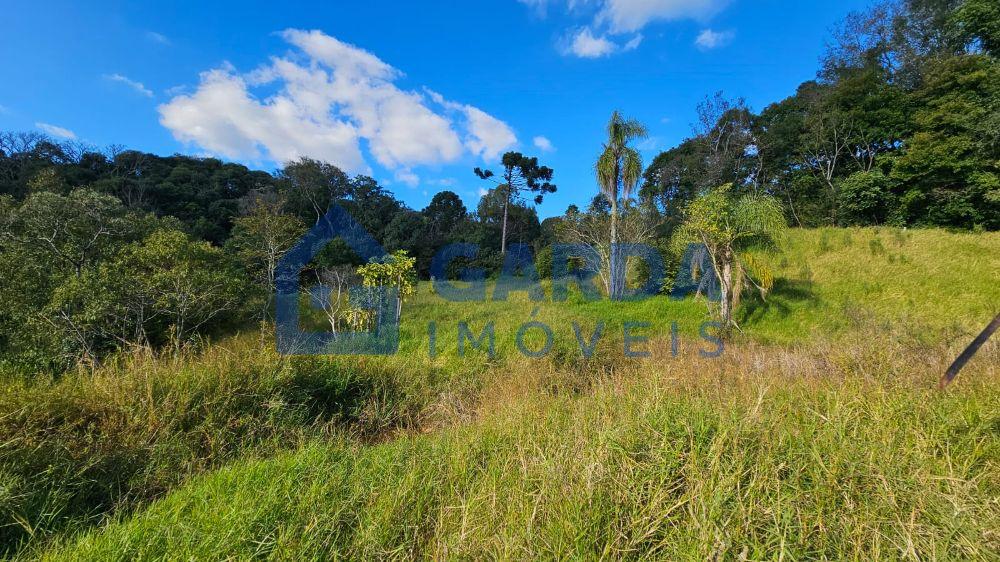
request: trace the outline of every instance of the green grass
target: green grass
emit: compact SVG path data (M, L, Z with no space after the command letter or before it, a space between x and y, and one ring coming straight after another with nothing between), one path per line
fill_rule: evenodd
M822 229L793 231L782 255L774 260L777 266L777 288L765 303L750 301L744 309L742 319L755 339L780 343L789 343L835 336L853 330L861 319L875 319L884 324L905 324L914 332L922 332L928 342L967 336L982 329L998 311L1000 300L1000 233L953 233L937 230L905 230L890 228Z
M48 553L50 559L83 560L246 558L312 559L431 558L523 558L800 559L990 559L998 554L1000 466L997 372L975 369L973 382L954 394L936 395L918 379L866 381L848 370L836 378L778 379L767 369L728 364L726 369L704 364L701 373L679 381L640 369L598 383L586 397L508 391L476 423L368 447L342 441L317 443L267 461L238 463L178 491L146 511ZM809 376L814 365L799 364Z
M699 326L707 319L705 302L659 298L636 303L531 302L521 293L507 302L447 303L425 284L404 310L400 353L390 357L279 358L270 339L249 333L176 358L126 357L91 372L83 370L57 378L9 378L0 384L0 539L7 554L58 559L362 557L654 557L670 559L933 558L998 558L1000 478L997 345L989 344L948 394L930 391L949 360L995 315L1000 296L1000 235L873 229L792 231L785 253L773 259L780 281L766 303L749 298L738 316L744 331L717 361L699 359ZM518 327L534 319L553 329L554 349L543 359L523 358L514 345ZM457 351L457 324L464 320L475 333L494 322L497 354ZM624 358L623 323L646 322L650 359ZM581 358L572 323L588 338L599 321L607 326L593 359ZM681 337L679 358L670 353L670 324L677 321ZM435 357L428 352L428 325L438 326Z

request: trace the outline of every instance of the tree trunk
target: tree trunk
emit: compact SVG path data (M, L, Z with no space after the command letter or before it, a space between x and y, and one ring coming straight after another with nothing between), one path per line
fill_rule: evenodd
M501 254L505 256L506 249L507 231L508 209L510 198L510 187L508 186L505 196L504 205L504 209L502 225L501 248Z
M610 271L609 296L612 300L617 300L622 295L622 281L620 273L620 256L618 247L618 216L617 199L611 201L611 212L609 266Z
M732 289L733 285L732 280L732 268L733 262L731 250L727 249L721 252L720 259L721 270L720 275L720 307L722 328L724 332L728 332L732 324L732 311L731 309L733 300Z

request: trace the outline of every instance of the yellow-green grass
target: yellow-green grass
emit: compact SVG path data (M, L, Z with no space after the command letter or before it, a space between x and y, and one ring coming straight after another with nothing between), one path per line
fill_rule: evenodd
M971 364L962 385L947 394L932 390L936 372L945 359L942 347L909 357L899 342L876 348L859 339L845 345L784 351L762 346L741 346L719 361L684 356L669 363L647 362L597 379L586 394L554 391L550 373L522 369L484 395L477 421L369 446L334 438L264 461L240 462L190 483L141 513L59 544L44 554L50 560L209 559L317 559L456 558L464 559L623 558L680 560L841 559L995 559L1000 553L1000 433L998 348L994 345Z
M93 372L82 370L58 378L12 379L0 383L0 529L4 552L35 556L53 536L64 541L113 515L120 522L80 540L93 553L136 547L148 538L152 550L208 553L215 541L239 559L255 541L267 549L273 533L288 537L276 557L293 547L326 554L396 553L494 555L522 558L535 554L643 554L705 558L718 543L747 545L749 560L789 543L793 552L864 558L862 546L875 541L884 549L906 539L901 523L872 518L900 493L917 508L918 552L984 554L966 545L979 531L988 546L997 506L997 353L992 344L962 375L957 392L943 396L930 391L949 360L996 314L1000 296L1000 235L874 229L792 231L783 254L772 258L779 282L766 302L748 298L738 316L743 330L718 361L702 361L696 351L715 347L699 338L699 326L709 319L705 302L660 297L636 303L584 302L575 294L568 303L531 302L521 293L506 302L448 303L425 285L404 308L400 352L390 357L280 358L269 334L246 334L179 357L125 356ZM685 502L667 520L663 545L613 534L630 533L643 497L611 501L625 487L647 495L677 479L667 459L678 450L651 445L662 431L689 439L685 417L714 421L701 446L731 462L780 466L774 443L796 443L798 469L821 473L830 455L860 471L891 458L903 459L886 486L850 489L842 506L831 500L847 478L840 472L815 491L781 479L757 481L773 489L699 515ZM558 490L560 479L590 465L550 461L549 450L602 458L608 473L627 469L631 451L591 437L620 429L651 450L647 475L618 483L568 484L566 498L546 496L548 531L537 531L534 519L500 518L464 540L449 518L455 513L486 519L485 496L512 507L541 497L539 490ZM357 490L325 489L330 505L319 505L293 482L287 507L295 513L279 530L254 522L253 513L270 514L268 501L293 474L279 472L312 463L333 482L354 482L350 467L375 463ZM541 360L521 356L514 343L518 327L533 319L552 327L553 350ZM344 505L398 503L414 514L380 514L378 526L346 506L350 529L330 531L337 498L353 498ZM493 321L497 355L489 359L484 350L457 351L457 325L462 320L477 334ZM760 399L762 411L750 427L761 452L709 437L746 429L740 413ZM648 321L651 341L634 346L652 353L648 360L624 357L623 323ZM500 453L476 460L493 437L525 441L526 459ZM976 523L945 521L941 498L975 506ZM607 324L593 358L582 358L572 322L588 340L599 320ZM721 494L736 481L726 471L684 485ZM801 507L787 498L801 490L826 497L823 506ZM604 531L572 506L585 499L584 506L616 523ZM461 470L473 471L465 488L436 489ZM198 523L166 529L178 505ZM822 443L807 451L805 440L834 416ZM680 357L673 357L669 336L671 322L678 322ZM132 513L180 486L180 491L130 520ZM436 357L428 353L428 325L437 324ZM915 482L963 487L917 493ZM186 486L191 478L226 464L232 467ZM680 457L686 477L706 468ZM829 539L827 526L854 520ZM517 472L518 463L535 467L542 474ZM231 499L212 494L213 487L225 485ZM309 476L307 490L322 485L321 476ZM763 512L776 519L772 528L759 522ZM467 498L480 498L463 510L453 506ZM535 350L540 344L536 330L526 342ZM977 439L974 447L961 440L968 431ZM620 409L592 420L587 413ZM452 454L469 462L449 465ZM932 428L937 415L947 431ZM639 540L634 552L620 546ZM779 526L800 534L781 536Z

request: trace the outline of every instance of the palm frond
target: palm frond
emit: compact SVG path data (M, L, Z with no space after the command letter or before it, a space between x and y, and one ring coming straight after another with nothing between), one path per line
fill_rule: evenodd
M622 176L623 190L622 197L628 199L642 175L643 169L643 165L641 155L635 149L627 148L623 151L622 160Z
M644 139L648 137L648 130L644 124L635 119L629 119L624 121L621 125L622 130L624 135L629 141L634 140Z
M762 298L766 298L767 295L774 286L774 274L768 264L754 253L748 252L743 252L738 255L738 261L741 267L745 272L749 279L759 290Z
M611 146L606 146L604 151L598 159L595 168L597 181L601 191L609 201L617 200L618 196L617 156Z
M736 232L740 233L739 237L752 243L755 242L765 246L780 243L787 229L787 224L781 204L774 198L768 195L751 193L741 197L734 203L732 215Z

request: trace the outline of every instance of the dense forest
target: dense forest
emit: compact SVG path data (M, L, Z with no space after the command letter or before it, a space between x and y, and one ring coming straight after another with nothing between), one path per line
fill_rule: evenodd
M798 226L889 224L899 226L997 230L1000 224L1000 71L996 57L1000 52L1000 6L988 0L910 0L880 3L866 12L852 14L838 27L821 62L816 79L802 84L794 95L754 113L742 100L728 100L718 93L699 106L696 136L659 155L646 171L641 197L672 216L680 213L684 202L701 192L729 182L748 190L764 190L782 199L790 224Z
M643 171L637 197L597 195L584 210L572 205L563 216L540 221L532 205L554 189L552 170L519 153L506 154L497 173L477 169L469 182L494 182L476 209L467 209L456 193L443 190L422 211L409 208L369 176L350 177L333 165L309 159L289 162L273 174L210 158L153 155L116 147L100 150L31 133L0 133L0 265L6 273L0 282L0 362L20 370L58 370L79 361L94 361L112 351L133 346L177 346L265 318L277 260L333 203L345 207L390 253L401 249L416 258L417 272L426 279L435 250L457 240L479 244L478 266L496 272L508 244L533 245L542 272L550 243L601 238L611 206L622 206L622 230L634 240L657 244L671 260L669 241L693 199L723 185L735 193L766 193L779 201L790 226L886 225L977 230L1000 230L1000 22L1000 6L989 0L903 0L880 4L849 17L835 33L815 79L802 84L793 96L755 112L744 101L715 94L699 105L694 135L657 157ZM314 261L316 271L361 263L345 246L334 242Z

